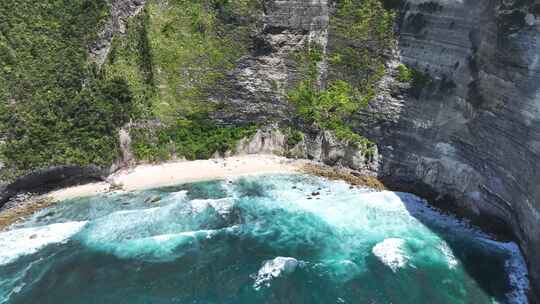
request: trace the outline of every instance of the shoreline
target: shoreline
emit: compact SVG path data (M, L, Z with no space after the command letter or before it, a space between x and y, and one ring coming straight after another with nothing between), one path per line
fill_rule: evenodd
M142 164L120 170L107 177L105 181L91 183L58 189L23 200L15 206L4 210L0 210L0 231L6 230L39 211L65 200L97 195L115 191L136 191L195 182L222 179L240 176L277 173L302 173L304 167L311 161L293 159L267 154L255 154L203 160L185 161L176 161L157 164Z
M343 180L353 186L358 186L370 188L376 191L386 190L384 185L375 177L368 173L364 174L349 169L334 167L303 159L290 159L274 155L260 154L252 154L225 158L189 161L179 161L156 164L143 164L123 169L112 174L104 181L63 188L22 200L20 204L4 210L0 210L0 232L18 228L17 224L22 222L34 214L65 200L102 194L117 191L135 191L210 180L219 180L233 177L266 174L308 174L322 177L331 180ZM517 239L504 237L491 232L484 226L471 222L469 218L435 206L430 201L429 205L442 214L452 217L468 226L471 225L476 227L490 239L499 242L512 242L519 244Z
M152 164L140 164L124 168L107 176L104 181L99 181L57 189L46 193L27 196L11 207L0 209L0 232L8 230L38 212L65 200L87 197L118 191L129 192L204 181L227 179L233 177L267 174L307 174L321 177L331 180L342 180L353 186L365 187L378 191L388 190L384 184L373 175L365 172L361 173L350 169L331 166L304 159L292 159L272 154L249 154L245 155L189 161L183 160ZM475 223L467 215L435 206L431 200L429 204L444 214L453 216L478 227L492 238L501 241L515 241L515 238L509 237L492 232L488 226ZM423 198L428 199L412 191L404 191Z
M46 198L57 201L95 195L117 190L130 191L144 190L195 182L222 179L235 176L276 173L293 173L300 172L306 161L289 159L272 155L257 154L253 155L237 156L225 158L202 160L168 162L160 164L143 164L120 170L107 177L106 181L92 183L55 190L42 196Z

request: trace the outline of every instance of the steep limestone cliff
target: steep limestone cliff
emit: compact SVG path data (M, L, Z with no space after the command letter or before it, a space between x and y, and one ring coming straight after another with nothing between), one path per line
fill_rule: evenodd
M431 1L438 4L436 9L429 11L421 8L422 1L409 1L402 20L399 42L399 52L402 61L431 75L433 81L418 98L398 93L381 97L372 102L369 109L358 116L359 128L378 143L382 159L380 177L390 185L398 189L415 192L428 197L442 208L464 213L481 223L501 232L505 229L517 238L528 261L533 290L538 294L540 287L540 118L540 17L532 13L533 5L521 7L511 1L457 1Z

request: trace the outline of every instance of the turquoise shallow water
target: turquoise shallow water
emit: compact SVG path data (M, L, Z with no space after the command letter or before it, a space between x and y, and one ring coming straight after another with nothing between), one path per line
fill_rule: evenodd
M528 285L524 262L515 244L495 242L479 232L430 208L420 199L410 194L352 189L346 184L303 175L271 175L198 183L132 193L104 195L64 202L40 212L16 229L0 234L0 303L351 303L526 303L525 291ZM162 199L155 203L144 202L157 195Z

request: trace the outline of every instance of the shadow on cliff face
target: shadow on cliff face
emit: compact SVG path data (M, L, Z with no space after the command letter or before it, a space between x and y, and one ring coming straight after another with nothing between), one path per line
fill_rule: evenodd
M106 169L95 166L85 166L87 167L65 165L67 166L58 166L36 171L20 178L11 183L0 188L0 208L9 200L17 194L27 192L41 194L55 189L104 180L106 175L110 172Z
M449 229L446 221L439 222L433 218L433 214L424 212L424 210L418 208L418 203L415 201L411 201L411 197L408 193L396 192L396 194L404 204L410 215L414 217L444 240L448 245L454 255L461 264L469 276L489 295L499 300L506 299L507 295L513 291L513 287L509 277L504 280L496 280L493 278L501 278L501 273L506 273L509 271L506 267L507 259L503 256L494 253L492 248L486 248L484 244L479 240L477 241L473 238L464 243L462 238L458 237L459 232L454 229ZM436 212L442 212L438 208ZM460 232L463 233L471 233L469 232Z

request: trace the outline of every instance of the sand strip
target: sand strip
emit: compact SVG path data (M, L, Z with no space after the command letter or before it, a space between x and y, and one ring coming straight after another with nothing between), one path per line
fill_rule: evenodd
M172 162L156 165L142 165L115 173L108 178L106 182L94 183L57 190L49 193L44 197L56 201L93 195L119 189L127 191L140 190L192 182L217 179L245 175L276 173L290 173L299 172L306 161L288 159L272 155L247 155L218 159Z

